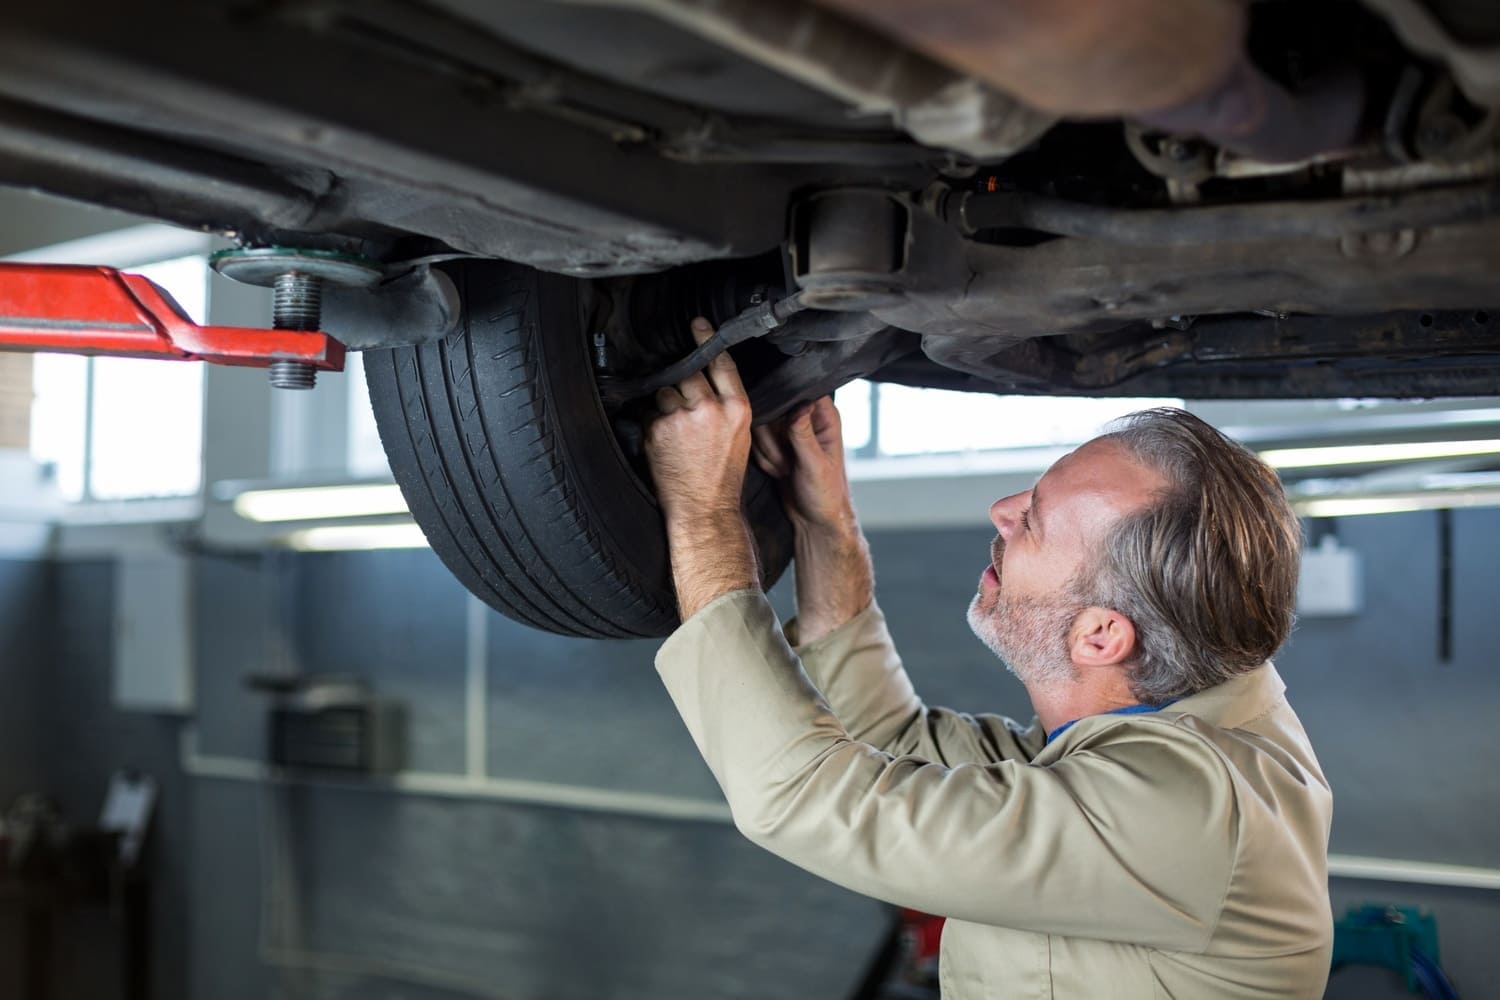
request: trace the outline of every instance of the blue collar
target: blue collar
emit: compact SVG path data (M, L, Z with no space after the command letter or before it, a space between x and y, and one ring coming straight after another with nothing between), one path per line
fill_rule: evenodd
M1163 703L1154 705L1146 704L1138 704L1121 707L1101 714L1126 715L1144 714L1153 713L1170 706L1180 700L1175 698ZM1047 742L1050 743L1080 720L1076 719L1065 723L1047 734Z

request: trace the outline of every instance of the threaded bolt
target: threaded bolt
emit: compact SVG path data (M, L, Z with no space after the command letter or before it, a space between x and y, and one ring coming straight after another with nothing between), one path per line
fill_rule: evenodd
M321 318L321 278L296 272L289 272L276 276L273 286L273 328L306 331L318 331ZM271 385L275 388L305 390L315 387L317 371L314 366L304 362L279 360L272 362L269 368Z
M304 362L285 360L276 360L271 362L269 369L270 382L274 388L304 390L312 389L315 385L317 370L313 365Z

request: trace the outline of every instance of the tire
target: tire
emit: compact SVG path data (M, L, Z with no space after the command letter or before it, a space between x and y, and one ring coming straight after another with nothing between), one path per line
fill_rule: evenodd
M519 622L563 635L602 638L665 636L679 624L661 515L652 490L620 448L595 389L576 280L499 261L465 261L448 268L465 305L458 330L440 342L369 352L365 359L371 399L385 452L412 514L441 560L468 589L492 607ZM745 509L755 535L765 586L780 576L791 556L791 530L773 483L753 466L747 479Z

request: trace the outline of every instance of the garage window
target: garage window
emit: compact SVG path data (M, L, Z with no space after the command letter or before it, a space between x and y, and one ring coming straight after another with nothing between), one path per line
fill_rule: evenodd
M351 352L346 358L345 369L348 397L348 415L347 462L349 475L356 479L388 478L391 474L379 435L370 400L362 354Z
M1184 401L1174 398L1124 398L1092 399L1071 397L1001 396L858 382L839 390L837 398L844 423L846 449L857 458L892 458L1076 445L1094 436L1110 421L1141 409L1162 406L1182 407Z
M34 357L30 452L35 461L50 469L57 494L69 502L181 497L197 494L202 484L203 365L180 362L38 354ZM207 305L208 270L205 256L192 255L129 268L163 286L195 322L203 323Z
M1109 421L1141 409L1159 406L1182 407L1183 400L1176 398L1120 398L1098 399L1034 396L1000 396L919 388L857 380L838 389L835 395L842 419L846 452L853 460L893 458L1077 445L1096 435ZM390 476L371 408L360 354L350 354L346 364L348 387L348 472L359 480Z

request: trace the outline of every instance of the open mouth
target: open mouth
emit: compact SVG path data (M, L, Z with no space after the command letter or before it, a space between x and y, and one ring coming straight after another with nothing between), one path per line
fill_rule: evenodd
M1004 548L1004 541L998 535L991 546L991 563L985 569L982 576L982 580L996 586L1000 584L1000 567L1002 563Z

